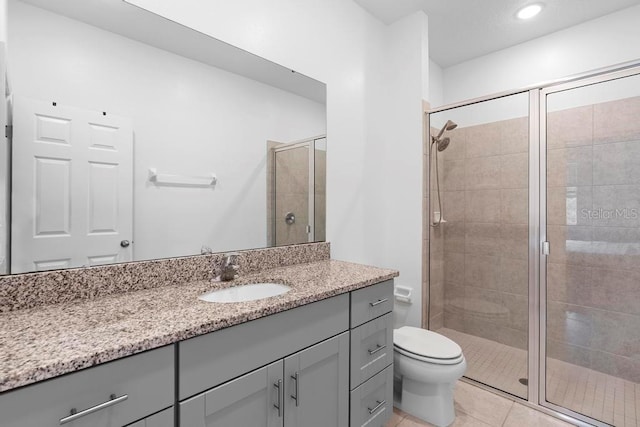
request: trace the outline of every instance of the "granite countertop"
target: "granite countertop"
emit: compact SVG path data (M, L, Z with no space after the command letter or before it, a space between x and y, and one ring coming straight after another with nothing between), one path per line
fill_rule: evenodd
M199 281L119 294L100 298L14 311L0 314L0 392L8 390L197 336L371 285L398 276L397 271L332 260L274 268L245 276L230 282ZM277 282L289 285L292 289L283 295L250 302L224 304L199 301L197 296L208 291L240 284L259 282Z

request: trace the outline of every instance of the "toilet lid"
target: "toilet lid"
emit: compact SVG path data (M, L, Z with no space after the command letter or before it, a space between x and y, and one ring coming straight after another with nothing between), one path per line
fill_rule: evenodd
M419 328L405 326L398 329L394 330L394 345L398 348L415 355L431 359L448 360L461 358L462 352L461 347L453 341L444 336L434 332Z

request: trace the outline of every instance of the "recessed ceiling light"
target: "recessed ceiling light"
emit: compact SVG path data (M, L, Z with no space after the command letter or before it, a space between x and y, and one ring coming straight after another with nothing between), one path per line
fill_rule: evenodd
M543 6L539 2L535 4L531 4L524 7L519 10L516 15L519 19L525 20L530 19L539 14Z

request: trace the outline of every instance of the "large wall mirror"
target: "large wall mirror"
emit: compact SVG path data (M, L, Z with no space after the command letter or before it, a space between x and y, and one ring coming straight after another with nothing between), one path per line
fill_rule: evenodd
M2 177L11 196L3 199L1 273L18 273L162 258L325 240L326 85L120 0L9 0L6 57L10 124L14 127L7 151L3 151L2 167L10 170Z

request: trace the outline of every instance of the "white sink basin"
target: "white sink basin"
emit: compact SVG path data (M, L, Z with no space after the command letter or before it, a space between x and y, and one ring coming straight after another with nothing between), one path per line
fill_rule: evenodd
M197 297L201 300L209 302L228 303L234 303L258 300L283 294L292 289L286 285L275 283L256 283L252 284L240 285L228 288L218 290L206 293Z

